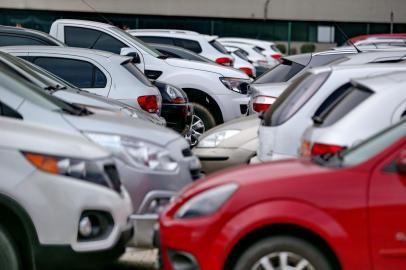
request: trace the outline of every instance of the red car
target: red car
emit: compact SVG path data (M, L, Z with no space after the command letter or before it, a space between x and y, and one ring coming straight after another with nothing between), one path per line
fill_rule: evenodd
M318 270L353 269L357 270L374 269L397 270L406 269L406 120L398 124L355 147L335 155L326 156L311 160L291 160L245 167L220 173L190 186L161 214L159 233L161 268L175 270L191 269L210 270L230 269L241 270Z

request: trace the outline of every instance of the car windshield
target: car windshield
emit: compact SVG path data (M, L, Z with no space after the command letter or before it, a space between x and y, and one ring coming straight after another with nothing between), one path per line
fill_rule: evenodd
M127 32L120 29L116 27L111 27L111 30L115 32L120 35L123 35L135 41L140 48L149 54L156 58L165 57L164 55L157 50L151 46L142 41L136 37L132 35Z
M406 136L406 118L398 123L382 131L361 143L356 146L343 151L338 153L327 160L327 162L321 164L325 166L340 167L338 166L345 167L354 166L362 163L372 158L378 154L397 141Z
M285 82L289 80L302 70L305 66L292 61L286 60L288 59L283 59L283 62L273 68L256 79L253 83L257 84L274 83Z
M72 105L52 96L43 91L42 89L18 77L14 74L2 68L0 70L0 86L18 95L24 99L35 104L44 109L53 111L57 111L70 114L77 115L86 115L90 113L85 109Z

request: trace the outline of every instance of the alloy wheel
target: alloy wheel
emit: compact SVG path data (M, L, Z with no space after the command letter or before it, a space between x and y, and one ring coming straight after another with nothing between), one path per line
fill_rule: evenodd
M308 260L301 256L297 254L290 252L275 252L261 258L260 260L255 263L251 270L315 270L315 268Z

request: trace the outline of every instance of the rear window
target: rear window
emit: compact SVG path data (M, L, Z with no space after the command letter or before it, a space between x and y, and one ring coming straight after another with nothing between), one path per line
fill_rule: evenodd
M271 49L276 52L282 54L279 49L278 49L276 45L270 45Z
M319 74L313 74L307 73L296 79L282 94L264 115L264 126L277 126L282 124L288 120L305 105L327 79L331 72L324 72Z
M218 51L225 54L228 54L228 52L226 48L219 42L217 40L213 40L209 42L210 44L211 45Z
M246 61L250 62L250 61L247 56L247 55L243 53L245 52L241 50L237 50L233 52L233 53L242 59Z
M272 83L285 82L289 80L306 67L305 66L288 60L284 59L282 63L276 66L266 73L259 77L253 82L259 84Z
M253 50L256 52L261 54L264 50L265 51L266 50L260 47L256 46L252 48L254 49Z
M337 103L333 106L329 108L324 112L321 113L320 118L320 122L319 126L328 126L333 124L346 115L374 93L368 89L356 87L352 87L347 91L339 98Z
M181 47L194 52L197 53L201 53L202 51L202 49L199 43L199 42L192 40L186 39L174 38L174 45L177 46Z
M152 86L151 82L148 79L131 61L132 60L130 60L123 63L122 62L122 66L134 76L145 85L150 86Z

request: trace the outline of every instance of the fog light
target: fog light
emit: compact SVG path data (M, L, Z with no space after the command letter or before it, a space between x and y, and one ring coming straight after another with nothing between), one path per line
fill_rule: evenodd
M87 216L86 216L82 218L79 223L79 232L81 236L87 238L85 237L90 237L92 234L92 224L90 218Z

